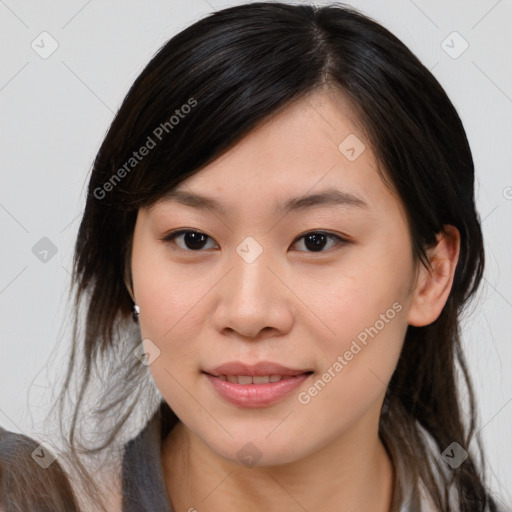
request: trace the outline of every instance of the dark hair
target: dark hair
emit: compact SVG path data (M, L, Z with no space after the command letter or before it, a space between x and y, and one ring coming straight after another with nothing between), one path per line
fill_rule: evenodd
M141 335L131 318L130 273L131 242L138 209L154 204L169 190L213 161L262 122L306 94L328 85L337 88L352 104L379 165L380 174L396 192L405 207L416 261L427 265L426 251L446 225L456 226L461 236L460 254L450 295L438 319L426 327L409 327L400 359L389 384L380 421L381 430L392 430L413 477L426 485L438 510L449 512L448 489L453 483L458 494L460 511L497 510L485 486L485 469L480 438L475 431L476 417L475 400L460 341L459 317L482 279L484 256L482 235L474 200L474 166L465 131L456 110L438 81L401 41L375 21L346 6L337 4L325 6L256 2L217 11L175 35L155 55L131 87L113 121L94 162L88 188L87 200L74 251L75 319L73 347L60 401L61 409L73 375L81 375L68 441L78 460L79 411L84 408L96 368L102 364L103 391L96 408L92 409L99 422L112 421L99 446L81 449L85 453L99 453L115 442L140 405L142 393L151 393L153 407L158 399L148 380L146 368L132 355ZM431 435L440 453L454 441L468 449L476 436L481 460L479 465L473 452L455 472L443 472L436 454L425 444L420 427ZM456 372L461 370L468 394L468 418L464 419ZM80 311L85 301L85 333L80 333ZM436 482L431 465L440 470L441 483ZM137 152L144 146L147 150L143 159Z
M53 460L52 453L47 453L48 448L25 435L8 431L0 427L0 511L5 512L79 512L72 488L64 471L58 460ZM36 463L37 457L44 461L43 465Z

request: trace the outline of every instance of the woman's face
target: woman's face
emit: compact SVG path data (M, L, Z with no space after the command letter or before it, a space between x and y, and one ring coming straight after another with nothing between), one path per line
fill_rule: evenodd
M180 203L177 198L161 200L153 208L139 210L133 239L132 268L135 301L140 307L140 327L146 350L150 352L150 371L161 394L185 426L216 454L240 464L253 459L261 465L285 464L327 448L343 437L375 435L384 394L399 357L413 303L411 294L417 280L410 237L401 204L379 177L374 157L346 101L324 89L298 101L249 134L231 150L177 187L179 191L211 198L219 208ZM207 375L228 361L251 365L264 361L275 363L299 372L314 372L275 383L243 384ZM200 235L180 234L163 242L165 235L179 231L200 231ZM228 368L222 371L248 376L251 370ZM330 191L324 202L305 198ZM279 370L268 368L267 375L279 374ZM292 198L297 207L285 208Z

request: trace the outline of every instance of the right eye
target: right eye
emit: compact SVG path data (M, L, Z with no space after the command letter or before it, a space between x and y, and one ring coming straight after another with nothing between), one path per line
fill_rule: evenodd
M194 230L188 230L182 229L180 230L174 231L166 235L161 239L165 242L170 242L178 246L179 249L188 252L198 252L204 248L207 239L213 240L209 236L202 232ZM177 243L181 238L182 244Z

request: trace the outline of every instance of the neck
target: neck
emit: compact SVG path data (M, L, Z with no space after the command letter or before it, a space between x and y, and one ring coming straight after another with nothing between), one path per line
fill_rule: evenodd
M180 422L170 432L162 448L162 460L165 482L174 510L199 510L207 508L211 512L228 512L239 510L250 512L265 510L271 512L285 510L317 510L351 512L370 510L377 512L389 512L391 508L395 475L391 461L376 431L370 439L361 437L361 428L355 428L319 451L291 464L265 467L245 467L220 457Z

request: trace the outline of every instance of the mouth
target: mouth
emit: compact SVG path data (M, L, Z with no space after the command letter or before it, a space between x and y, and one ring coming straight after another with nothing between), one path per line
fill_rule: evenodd
M229 363L218 367L212 370L202 372L220 397L231 404L241 407L247 407L251 408L268 406L278 402L290 394L314 374L314 370L303 370L293 369L271 363L261 363L257 365L249 366L238 363Z
M252 384L259 385L279 382L283 380L295 379L300 376L305 375L309 375L313 373L314 372L310 371L305 372L294 375L279 375L279 374L255 376L247 375L226 375L224 374L214 375L206 373L223 381L241 385L248 385Z
M239 377L243 380L239 384L250 383L247 379L249 377L267 377L274 380L255 382L253 383L260 383L273 382L281 379L280 378L292 377L313 372L312 368L293 368L285 366L275 362L265 361L261 361L254 364L247 364L237 361L230 361L213 368L202 370L215 377L225 376L228 381L230 377Z

